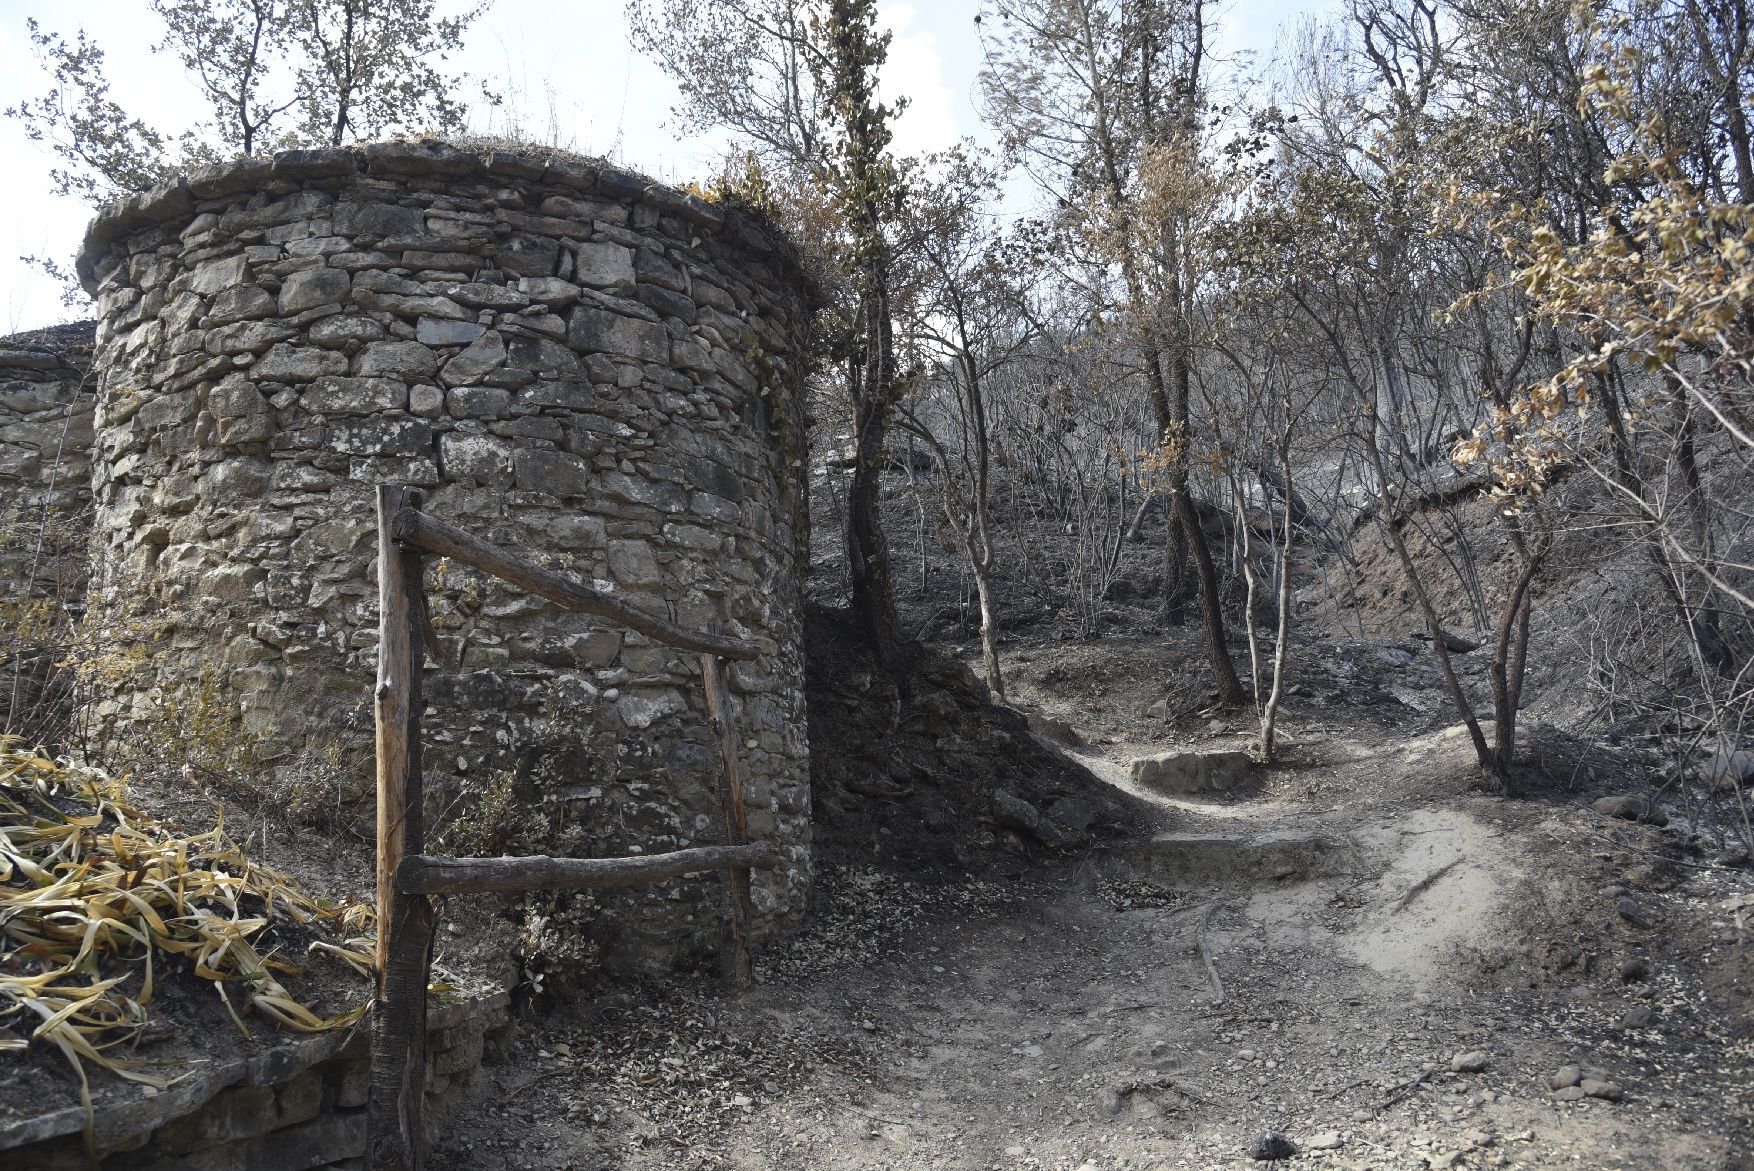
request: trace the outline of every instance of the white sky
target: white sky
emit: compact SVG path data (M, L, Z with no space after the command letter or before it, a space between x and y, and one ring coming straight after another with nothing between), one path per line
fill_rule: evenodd
M563 145L616 159L661 179L684 180L711 173L722 152L720 142L678 134L671 116L675 87L629 44L621 0L498 0L473 29L462 66L508 96L507 111L532 139L545 140L557 133ZM204 116L198 94L174 61L150 52L159 29L144 0L0 0L0 109L37 96L47 83L33 56L25 23L29 17L69 38L81 26L104 48L113 97L161 130L180 130ZM890 0L881 6L882 19L895 35L883 79L886 92L906 94L912 103L896 127L895 150L904 154L940 149L965 136L987 141L973 98L981 55L973 24L978 0ZM0 336L84 315L61 306L55 285L18 260L29 253L68 260L81 238L89 208L49 194L50 151L26 140L16 120L0 119L0 155L9 165L0 235ZM1333 0L1221 0L1219 52L1269 54L1279 35L1301 15L1323 11Z

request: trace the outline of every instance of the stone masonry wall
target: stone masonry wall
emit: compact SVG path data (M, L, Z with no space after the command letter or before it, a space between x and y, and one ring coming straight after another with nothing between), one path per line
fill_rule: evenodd
M391 142L353 149L298 151L216 167L106 209L93 224L78 266L100 306L93 555L105 570L92 604L137 610L155 641L145 666L93 709L98 729L135 749L200 749L286 806L369 812L376 629L374 486L389 481L427 489L429 512L696 628L712 623L757 643L762 658L729 671L748 773L751 836L781 843L786 864L755 877L754 904L763 932L802 916L808 887L809 806L797 537L802 445L798 393L809 295L788 246L753 219L576 157ZM695 662L628 631L568 614L455 565L428 573L441 650L425 679L430 849L493 852L617 855L722 841L714 749ZM532 915L531 937L556 967L600 953L621 965L658 966L703 960L715 944L722 886L712 875L594 899L576 896Z
M208 1057L181 1064L177 1080L160 1092L134 1084L107 1085L90 1118L93 1144L105 1171L365 1171L370 1042L366 1027L256 1043L246 1052ZM434 1005L429 1014L426 1101L422 1116L430 1128L438 1126L460 1105L494 1035L506 1029L508 996L502 993ZM84 1107L76 1104L55 1112L15 1120L0 1108L0 1167L47 1171L88 1171L92 1166L82 1133L88 1121Z
M87 376L93 330L88 322L0 338L0 671L7 683L0 695L0 732L12 732L59 747L71 712L67 674L55 669L82 606L87 575L87 546L90 527L90 475L94 389ZM16 666L20 686L11 686Z

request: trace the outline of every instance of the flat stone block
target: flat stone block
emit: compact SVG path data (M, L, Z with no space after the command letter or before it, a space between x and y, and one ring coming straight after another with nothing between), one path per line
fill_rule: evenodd
M1131 775L1134 781L1162 793L1176 795L1235 792L1249 781L1254 767L1249 755L1242 751L1222 751L1209 753L1187 752L1165 753L1136 759L1132 764Z
M1319 834L1302 831L1275 831L1255 834L1189 833L1156 834L1147 847L1146 862L1150 870L1166 877L1227 879L1237 877L1276 879L1307 876L1318 871L1330 844Z

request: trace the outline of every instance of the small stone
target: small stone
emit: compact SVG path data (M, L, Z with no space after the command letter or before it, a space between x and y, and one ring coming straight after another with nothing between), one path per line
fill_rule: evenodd
M1587 1096L1581 1086L1573 1085L1560 1088L1553 1094L1556 1100L1568 1102L1581 1100Z
M1344 1144L1342 1136L1337 1132L1330 1131L1318 1134L1310 1138L1306 1144L1306 1149L1313 1151L1339 1150Z
M1734 750L1720 749L1706 767L1705 774L1710 788L1715 791L1729 791L1754 784L1754 751L1740 749Z
M327 347L339 348L353 342L365 342L379 339L385 334L384 326L374 319L362 316L339 315L322 318L312 324L309 329L309 338L313 343Z
M1070 797L1063 797L1055 800L1048 807L1048 815L1073 832L1087 831L1096 819L1096 813L1089 802L1080 798Z
M576 279L579 284L600 288L609 288L624 292L632 290L635 285L634 254L630 248L611 242L592 242L578 245L576 251L577 264Z
M274 313L276 303L274 297L255 285L239 285L220 293L209 308L207 324L213 326L232 323L240 320L267 317Z
M1463 1156L1457 1152L1447 1152L1425 1156L1427 1165L1435 1171L1440 1171L1461 1166L1463 1162Z
M420 418L435 418L443 413L444 401L444 393L440 388L429 385L416 385L409 390L409 412Z
M991 805L993 819L997 824L1026 832L1033 833L1040 828L1041 818L1039 811L1030 803L1003 790L996 790L993 795Z
M1632 957L1623 962L1620 968L1620 977L1623 983L1635 983L1647 977L1651 971L1650 963L1641 957Z
M292 382L310 382L326 375L346 374L347 360L343 355L327 350L281 344L273 347L253 368L253 377L261 380Z
M446 397L448 413L455 419L499 419L507 416L511 403L511 393L505 389L489 387L461 387L450 390Z
M1655 1011L1646 1006L1635 1006L1627 1010L1619 1025L1622 1030L1636 1030L1649 1027L1655 1020Z
M1470 1073L1478 1073L1486 1070L1489 1063L1489 1055L1483 1051L1476 1050L1458 1054L1451 1059L1450 1067L1453 1072Z
M605 353L653 363L667 363L670 358L670 340L668 332L659 324L623 316L595 307L581 307L574 310L570 323L568 341L574 350L584 353Z
M1626 820L1641 821L1660 827L1668 824L1667 816L1649 800L1629 794L1600 798L1591 807L1597 812L1607 816Z
M344 303L351 293L351 277L346 271L330 268L314 268L293 273L282 285L279 295L279 309L282 316L291 316L319 306Z
M1298 1152L1298 1148L1284 1135L1269 1129L1261 1132L1255 1136L1248 1149L1249 1158L1261 1161L1275 1161L1294 1157Z
M1630 897L1622 896L1616 902L1617 913L1624 919L1635 926L1648 929L1650 925L1649 921L1643 914L1637 902Z
M398 378L412 382L425 382L430 380L437 369L439 356L419 342L397 341L384 341L368 344L360 358L358 373L363 376L374 376Z
M1611 1101L1620 1101L1623 1096L1623 1091L1619 1085L1610 1081L1591 1078L1582 1079L1580 1088L1584 1094L1590 1097Z
M502 335L496 331L489 331L480 335L463 350L444 365L443 380L450 385L462 385L476 381L504 364L507 354Z
M1559 1068L1557 1072L1549 1079L1549 1087L1554 1090L1577 1086L1581 1082L1582 1076L1581 1068L1576 1065L1567 1065Z
M516 233L502 243L494 258L498 267L523 276L554 276L559 260L559 243L553 239L524 233Z
M417 322L416 340L423 345L468 345L486 333L486 326L473 322L445 318L423 317Z

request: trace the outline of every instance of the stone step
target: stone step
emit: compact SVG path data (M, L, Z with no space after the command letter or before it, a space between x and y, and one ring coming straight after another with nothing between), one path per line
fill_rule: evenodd
M1155 835L1144 849L1144 867L1162 879L1279 880L1314 876L1332 859L1332 842L1316 832L1292 830L1275 830L1249 833L1164 833Z

